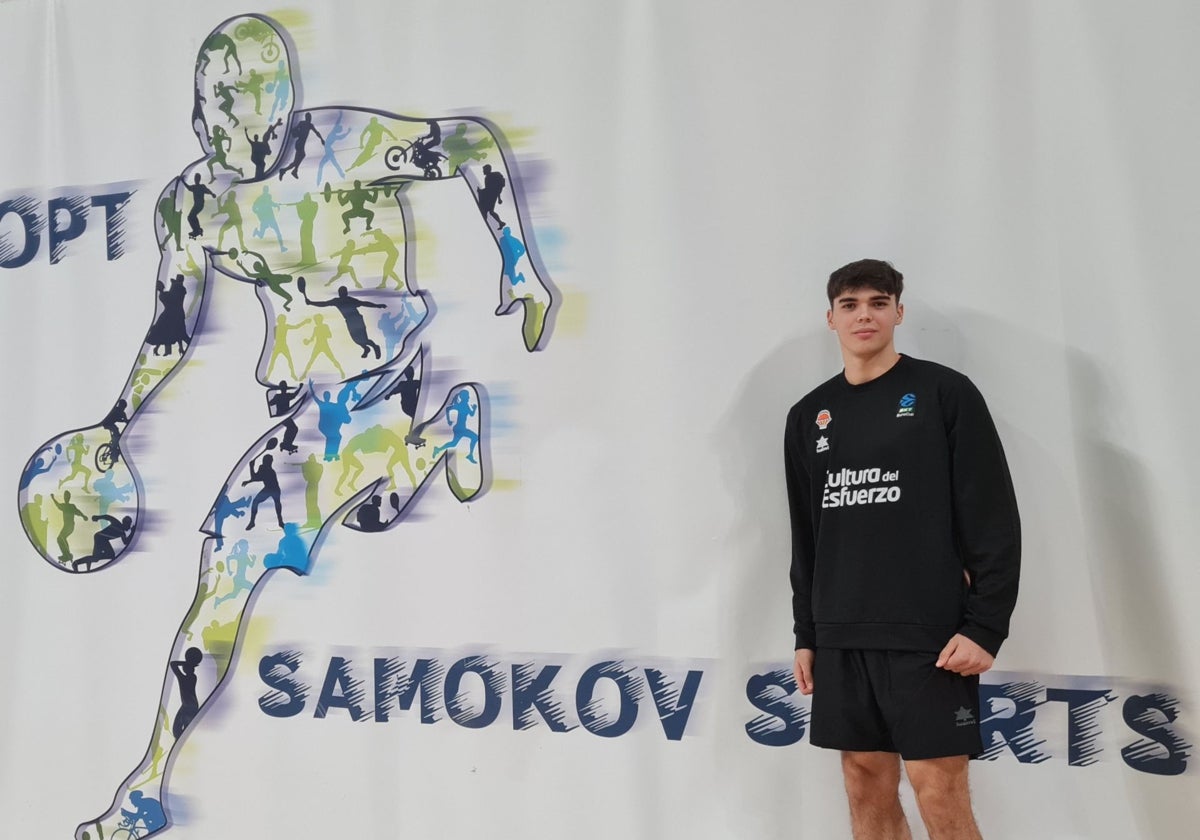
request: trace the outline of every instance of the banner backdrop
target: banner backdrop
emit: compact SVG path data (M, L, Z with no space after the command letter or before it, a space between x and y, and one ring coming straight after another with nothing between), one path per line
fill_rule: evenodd
M0 634L0 808L9 837L231 837L820 838L849 836L837 756L807 745L808 702L793 684L781 435L787 407L841 366L825 321L824 279L833 268L864 256L888 258L909 278L899 349L965 371L985 393L1007 450L1025 526L1024 571L1012 634L982 689L986 754L972 766L978 816L988 838L1180 838L1196 834L1198 454L1192 315L1200 142L1195 4L610 2L245 4L5 0L0 5L0 263L4 412L0 472L10 483Z

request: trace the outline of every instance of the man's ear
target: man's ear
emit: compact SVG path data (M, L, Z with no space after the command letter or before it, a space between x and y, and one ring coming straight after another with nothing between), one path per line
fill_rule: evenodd
M897 303L897 308L898 314L897 323L901 323L903 319L904 313L904 305L901 303Z
M830 330L834 330L835 328L833 324L832 317L832 310L830 309L826 312L827 324Z

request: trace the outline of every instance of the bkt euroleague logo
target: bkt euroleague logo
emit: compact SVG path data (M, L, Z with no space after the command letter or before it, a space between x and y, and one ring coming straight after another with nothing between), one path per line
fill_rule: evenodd
M904 417L910 417L915 415L916 395L912 393L907 393L901 397L896 415L897 418Z
M827 472L825 486L822 499L822 508L832 508L881 503L898 502L901 496L898 470L884 471L877 467L866 469L854 470L843 468L836 472Z

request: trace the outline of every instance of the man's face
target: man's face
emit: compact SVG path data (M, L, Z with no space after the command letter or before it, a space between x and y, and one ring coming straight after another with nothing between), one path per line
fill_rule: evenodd
M870 357L892 346L894 329L903 319L903 305L898 303L895 296L870 288L845 290L832 303L832 307L827 313L828 326L837 333L840 344L846 352L859 357Z

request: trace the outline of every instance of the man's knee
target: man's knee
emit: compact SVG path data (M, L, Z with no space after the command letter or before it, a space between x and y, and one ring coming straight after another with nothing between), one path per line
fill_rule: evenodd
M919 803L923 810L931 806L936 808L965 806L969 808L968 763L968 756L953 756L941 758L906 761L906 771Z
M852 802L857 799L872 799L884 796L889 797L897 795L900 777L899 766L899 756L893 753L881 752L865 752L843 751L842 756L842 766L846 789Z

